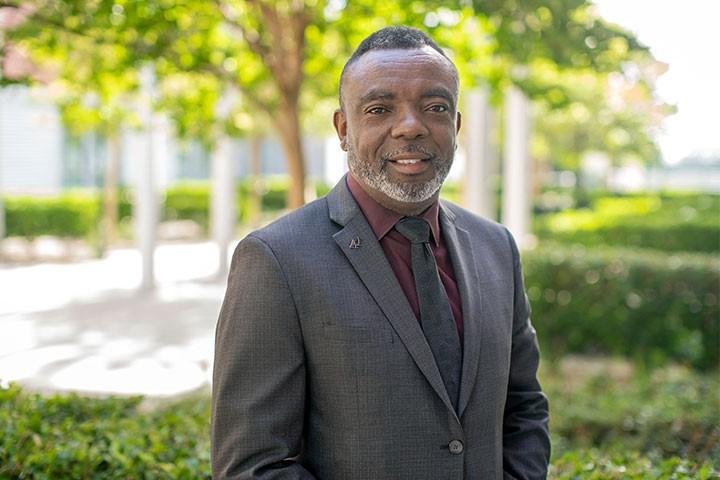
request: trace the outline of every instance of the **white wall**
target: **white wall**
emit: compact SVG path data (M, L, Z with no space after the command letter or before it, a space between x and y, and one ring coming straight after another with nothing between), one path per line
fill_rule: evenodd
M54 192L62 187L62 164L61 159L62 151L63 133L57 108L47 99L43 98L43 91L19 86L0 88L0 184L6 193L17 192Z

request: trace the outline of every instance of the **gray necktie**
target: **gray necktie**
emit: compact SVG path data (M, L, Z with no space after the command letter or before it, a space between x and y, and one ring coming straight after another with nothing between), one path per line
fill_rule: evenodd
M419 305L422 328L435 359L452 404L457 408L461 372L462 352L458 333L447 294L441 282L434 256L429 243L430 225L423 219L416 217L406 217L397 222L394 228L411 242L411 254L412 268Z

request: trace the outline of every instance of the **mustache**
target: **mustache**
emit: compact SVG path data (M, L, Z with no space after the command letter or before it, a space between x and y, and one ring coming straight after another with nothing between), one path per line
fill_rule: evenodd
M431 160L435 158L435 153L421 145L415 144L410 144L390 152L384 153L381 157L384 163L388 162L394 157L398 155L409 153L419 153Z

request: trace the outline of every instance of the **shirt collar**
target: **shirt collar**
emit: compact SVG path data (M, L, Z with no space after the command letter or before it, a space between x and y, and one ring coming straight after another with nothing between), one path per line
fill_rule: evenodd
M389 209L379 203L369 195L351 173L347 173L346 180L347 185L351 193L367 220L371 228L379 241L385 236L404 215ZM431 228L433 239L438 246L440 237L439 212L439 202L435 201L422 213L418 217L422 218L428 222Z

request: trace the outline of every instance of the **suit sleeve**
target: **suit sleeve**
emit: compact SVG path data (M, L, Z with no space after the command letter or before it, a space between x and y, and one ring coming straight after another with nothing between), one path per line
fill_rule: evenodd
M514 283L514 306L510 372L503 424L503 463L506 479L546 479L550 452L549 419L548 402L537 379L537 372L539 361L539 350L535 330L530 321L530 307L524 288L519 252L513 239L508 231L508 236L512 252Z
M211 446L213 479L309 479L313 476L296 461L301 452L305 399L305 368L303 343L294 301L281 267L269 246L259 238L251 235L240 242L233 255L225 298L220 313L216 331L212 394Z

